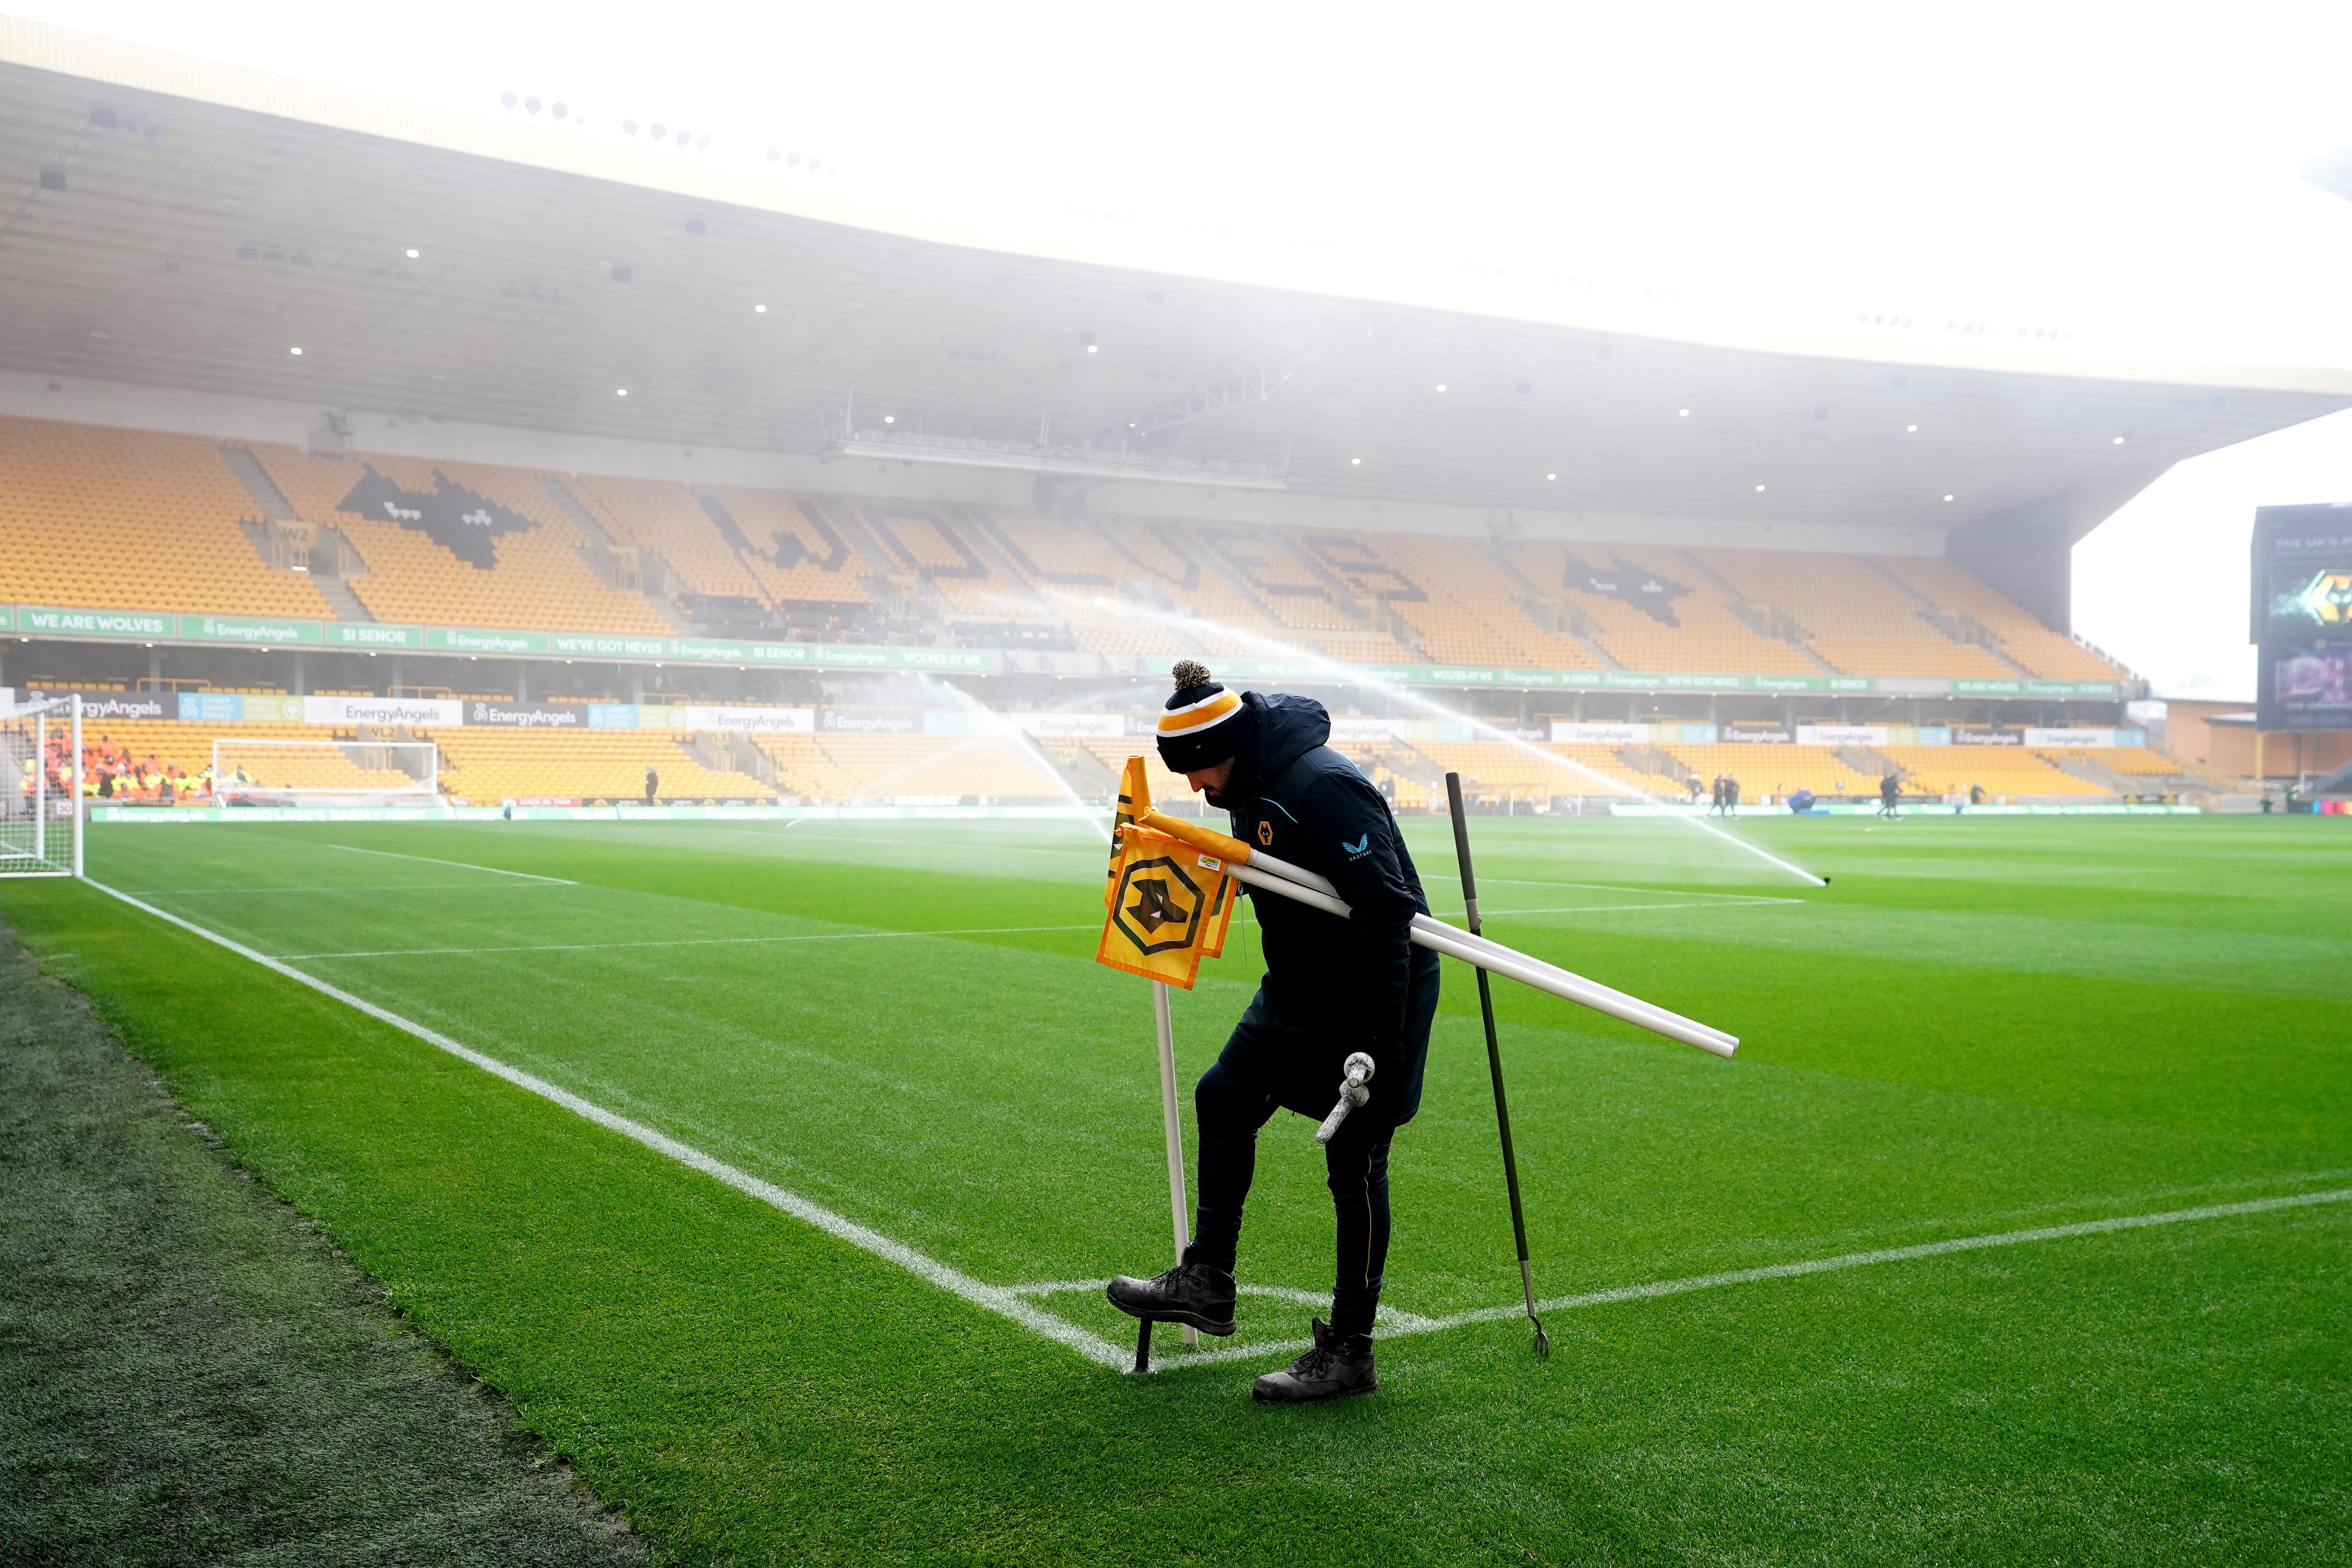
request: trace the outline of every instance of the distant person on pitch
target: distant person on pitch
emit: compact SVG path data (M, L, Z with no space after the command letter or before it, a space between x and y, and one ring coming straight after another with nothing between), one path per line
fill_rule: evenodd
M658 783L658 774L655 767L649 763L646 771L644 789L645 796L645 805L649 807L656 805Z
M1312 1321L1313 1347L1286 1369L1257 1378L1253 1392L1259 1402L1307 1404L1376 1390L1371 1334L1391 1230L1387 1163L1392 1132L1416 1114L1439 982L1437 955L1409 942L1412 918L1429 911L1414 868L1391 812L1354 763L1327 745L1331 724L1321 703L1301 696L1227 692L1200 663L1185 659L1172 670L1177 689L1159 719L1158 747L1165 764L1230 816L1233 836L1330 879L1353 913L1346 920L1283 898L1254 899L1266 968L1258 991L1196 1089L1198 1180L1194 1233L1177 1267L1150 1279L1118 1276L1108 1286L1109 1302L1129 1315L1226 1336L1234 1331L1236 1252L1260 1129L1282 1108L1319 1121L1330 1109L1349 1053L1367 1052L1376 1063L1369 1100L1323 1148L1337 1220L1337 1268L1330 1321Z
M1898 773L1891 771L1880 780L1880 806L1877 815L1883 819L1895 819L1899 817L1900 784Z
M1725 781L1726 801L1726 816L1736 815L1739 804L1740 791L1740 784L1736 775L1727 775Z

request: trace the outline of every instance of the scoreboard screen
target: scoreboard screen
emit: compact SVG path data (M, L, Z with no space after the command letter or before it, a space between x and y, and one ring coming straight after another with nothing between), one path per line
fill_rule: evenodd
M2257 511L2252 541L2251 634L2260 651L2256 721L2263 730L2352 730L2352 503L2263 508Z

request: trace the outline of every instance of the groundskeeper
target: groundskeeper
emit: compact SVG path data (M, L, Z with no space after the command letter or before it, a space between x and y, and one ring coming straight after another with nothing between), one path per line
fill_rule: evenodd
M1219 1058L1196 1084L1197 1198L1192 1238L1179 1266L1149 1279L1120 1276L1107 1288L1109 1301L1132 1316L1223 1335L1234 1331L1236 1251L1260 1130L1279 1109L1323 1120L1353 1052L1373 1058L1369 1100L1349 1114L1324 1148L1337 1224L1337 1266L1330 1321L1312 1321L1313 1346L1287 1368L1255 1380L1258 1401L1305 1404L1376 1390L1371 1334L1391 1230L1388 1164L1392 1134L1418 1110L1430 1029L1439 994L1438 954L1410 941L1413 916L1429 912L1414 867L1384 799L1349 760L1326 745L1331 724L1322 704L1306 697L1228 691L1190 659L1174 667L1175 691L1159 720L1157 743L1165 765L1231 817L1232 836L1329 879L1353 914L1346 919L1282 898L1254 898L1267 970Z

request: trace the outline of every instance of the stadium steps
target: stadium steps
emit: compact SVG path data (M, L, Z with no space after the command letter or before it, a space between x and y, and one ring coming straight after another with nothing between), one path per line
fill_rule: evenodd
M310 584L332 608L338 620L348 622L372 621L375 619L341 576L313 571Z
M262 561L273 571L310 573L309 548L287 531L287 525L301 523L296 510L251 451L242 447L223 443L218 448L222 458L260 510L260 520L239 518L237 526ZM352 596L346 592L339 596L321 593L339 610Z
M1186 552L1219 577L1267 626L1279 627L1286 625L1283 617L1256 591L1244 576L1229 563L1223 551L1215 548L1190 530L1164 521L1159 526L1164 533L1181 541Z
M1874 781L1884 778L1887 773L1903 772L1896 763L1883 752L1872 747L1857 745L1841 745L1835 749L1834 755L1839 762Z
M1621 763L1634 773L1686 782L1693 775L1686 764L1662 747L1645 743L1617 748L1615 753Z
M224 443L219 449L226 463L260 509L263 518L274 524L299 521L294 508L248 448Z
M939 525L950 531L993 573L1012 587L1018 597L1038 616L1058 618L1026 576L1015 568L1010 552L1003 547L1003 537L982 512L960 509L941 508Z
M1445 767L1441 763L1406 741L1395 740L1370 753L1377 763L1421 786L1434 797L1444 795Z
M667 596L674 574L665 559L654 551L636 551L636 582L628 583L619 557L621 549L605 528L555 474L537 475L540 487L580 531L585 542L573 552L606 586L619 592L635 592L677 636L694 636L699 630Z
M1811 647L1809 632L1783 609L1756 604L1691 550L1679 550L1675 554L1694 570L1703 581L1723 595L1732 615L1759 637L1786 644L1822 673L1839 673Z
M2126 778L2082 753L2065 751L2046 751L2035 749L2030 754L2065 773L2108 792L2120 795L2165 792L2152 787L2157 784L2177 783L2177 778L2157 775L2136 779Z
M2006 652L1998 635L1967 612L1940 606L1872 557L1860 557L1863 565L1891 586L1910 604L1921 620L1955 643L1980 647L2017 676L2032 679L2035 675Z
M774 759L752 742L750 737L697 730L677 743L700 766L711 773L742 775L772 792L776 786L778 770Z
M1599 639L1601 628L1577 605L1563 595L1547 596L1495 541L1483 541L1480 547L1509 585L1519 606L1540 629L1573 639L1602 669L1622 669L1625 666L1604 647Z

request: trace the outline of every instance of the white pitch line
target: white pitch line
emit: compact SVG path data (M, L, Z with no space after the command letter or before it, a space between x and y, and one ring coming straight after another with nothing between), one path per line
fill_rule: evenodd
M1706 909L1739 909L1761 905L1802 904L1802 900L1758 900L1754 905L1711 902L1590 906L1564 906L1521 910L1486 908L1482 904L1482 921L1517 915L1521 916L1601 912L1634 912L1662 910ZM1465 911L1446 911L1455 919L1462 919Z
M506 884L450 884L334 885L310 887L274 887L175 888L131 890L142 896L162 897L216 894L270 894L299 893L309 894L425 890L535 890L532 887L510 887Z
M694 945L728 945L788 942L1082 931L1097 930L1094 924L994 928L972 928L914 931L876 931L711 939L673 939L605 942L486 947L458 947L416 950L379 950L284 954L286 960L308 960L575 951L635 948L667 948Z
M326 847L352 852L399 858L474 870L540 882L573 886L578 884L570 880L478 865L358 847L332 844Z
M1733 1285L1854 1268L1990 1248L2352 1201L2352 1188L2347 1188L1963 1237L1619 1288L1538 1301L1538 1314L1655 1298ZM1181 1355L1154 1371L1266 1356L1307 1348L1308 1341L1261 1342ZM1423 1320L1420 1325L1390 1331L1391 1334L1435 1332L1480 1322L1508 1321L1525 1316L1524 1303L1515 1302Z
M1587 883L1552 879L1493 878L1481 874L1479 881L1505 885L1571 888L1646 895L1671 894L1691 899L1790 903L1807 902L1802 899L1780 896L1715 893L1696 889Z
M1092 1332L1065 1321L1002 1288L991 1286L818 1205L458 1042L277 960L122 892L94 881L89 885L154 917L179 927L450 1054L494 1076L696 1170L895 1265L985 1310L992 1311L1108 1367L1129 1365L1129 1354Z

